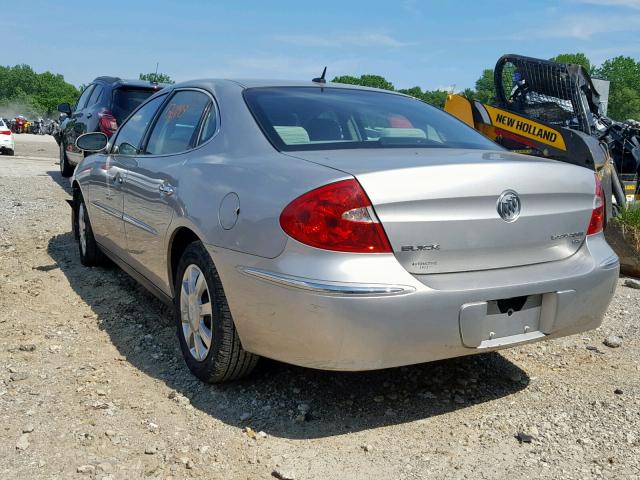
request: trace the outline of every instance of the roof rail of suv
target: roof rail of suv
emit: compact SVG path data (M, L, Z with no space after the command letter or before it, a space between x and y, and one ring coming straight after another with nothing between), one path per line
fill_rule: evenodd
M106 76L99 76L101 77L97 77L94 81L98 81L99 80L103 81L107 83L114 83L118 81L121 81L122 79L118 77Z

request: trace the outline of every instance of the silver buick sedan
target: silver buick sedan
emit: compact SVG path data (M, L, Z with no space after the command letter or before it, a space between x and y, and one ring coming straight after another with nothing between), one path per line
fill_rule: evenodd
M100 133L86 134L77 140L77 147L90 153L73 174L73 224L83 265L92 266L109 258L174 308L178 337L188 368L203 381L218 382L246 376L263 356L306 367L351 371L386 368L478 353L594 329L599 325L615 289L620 263L602 235L605 218L602 187L593 171L566 163L510 153L448 114L408 96L379 90L319 82L203 80L179 84L158 92L136 110L109 141Z

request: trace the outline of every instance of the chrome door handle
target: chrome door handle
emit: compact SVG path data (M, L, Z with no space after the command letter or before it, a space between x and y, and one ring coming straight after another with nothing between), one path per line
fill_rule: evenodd
M113 182L115 183L122 184L123 182L123 178L121 174L119 173L117 173L113 178Z
M159 191L163 194L170 196L174 194L175 192L175 188L169 184L165 183L164 183L159 186Z

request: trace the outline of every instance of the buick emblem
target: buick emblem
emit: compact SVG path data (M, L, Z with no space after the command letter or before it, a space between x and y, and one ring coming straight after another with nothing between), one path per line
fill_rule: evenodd
M497 211L501 218L507 222L514 222L519 217L521 210L521 203L518 194L512 190L506 190L499 196L497 203Z

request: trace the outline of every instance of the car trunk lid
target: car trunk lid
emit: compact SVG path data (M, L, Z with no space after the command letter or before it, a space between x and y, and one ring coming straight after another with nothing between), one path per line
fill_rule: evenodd
M366 191L390 241L396 258L410 273L417 274L457 272L511 267L560 260L574 254L583 242L593 208L594 190L593 172L587 169L556 161L504 152L448 149L363 149L296 152L290 155L343 171L354 176ZM505 221L498 212L498 200L504 192L516 192L521 206L520 215L513 221Z

